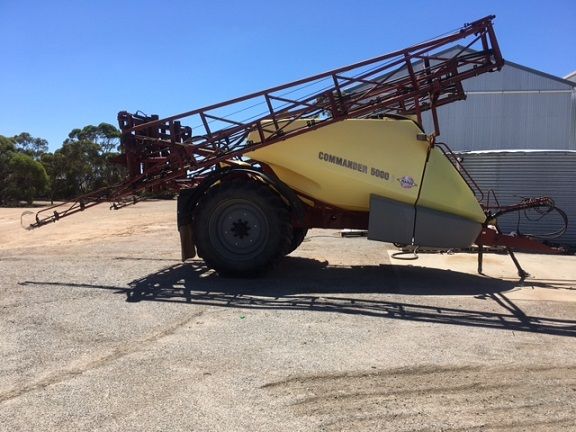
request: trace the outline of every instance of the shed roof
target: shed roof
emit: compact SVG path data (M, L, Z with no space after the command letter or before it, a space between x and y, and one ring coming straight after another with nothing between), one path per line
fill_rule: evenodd
M576 83L576 70L572 72L564 77L565 81L566 80L572 81Z
M571 81L566 78L576 75L576 71L563 78L532 68L504 59L504 65L520 69L527 72L549 79L553 80L572 87L576 87L576 82ZM473 53L478 51L459 45L455 45L439 52L435 55L442 55L452 52L450 51L462 50L465 52ZM420 64L421 62L420 60L414 64Z

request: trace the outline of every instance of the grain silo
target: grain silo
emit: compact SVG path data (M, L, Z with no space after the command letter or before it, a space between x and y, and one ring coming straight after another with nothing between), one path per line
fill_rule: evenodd
M566 212L569 220L567 231L559 237L552 235L565 225L557 213L544 214L534 211L513 213L499 218L499 223L504 233L517 232L524 234L534 234L555 243L576 247L576 151L556 150L489 150L458 153L461 163L483 191L486 199L490 198L494 204L493 195L487 196L492 190L502 206L520 202L525 197L534 197L547 196L553 198L557 206Z

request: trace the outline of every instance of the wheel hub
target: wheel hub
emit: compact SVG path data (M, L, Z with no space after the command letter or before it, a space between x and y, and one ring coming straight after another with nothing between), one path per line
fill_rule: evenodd
M232 227L230 230L234 236L239 238L242 239L247 236L248 236L250 231L250 227L247 220L238 219L232 223Z
M224 202L215 212L213 222L210 226L213 237L221 247L220 252L234 259L249 260L256 256L266 245L268 241L269 227L265 214L260 208L247 200L239 199Z

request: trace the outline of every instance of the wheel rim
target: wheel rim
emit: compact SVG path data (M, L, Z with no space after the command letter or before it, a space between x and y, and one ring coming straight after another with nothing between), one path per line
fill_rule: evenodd
M230 200L220 204L213 213L209 225L210 235L219 253L229 259L244 261L254 258L265 248L269 238L270 228L268 220L264 212L250 201L238 200Z

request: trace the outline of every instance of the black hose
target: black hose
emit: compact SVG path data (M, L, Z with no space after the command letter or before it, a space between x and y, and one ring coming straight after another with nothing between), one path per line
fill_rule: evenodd
M497 218L506 214L517 213L517 217L516 230L518 234L535 238L546 239L548 240L557 238L563 235L566 231L568 227L568 218L565 212L556 206L552 199L548 204L544 204L536 206L524 208L518 208L506 209L496 212L493 217ZM547 233L540 234L522 233L520 229L521 215L523 214L527 221L538 222L548 215L553 213L557 213L560 217L562 221L562 226L558 230ZM535 218L529 216L528 211L533 210L539 214L539 216Z

